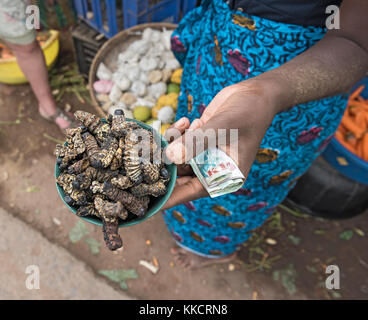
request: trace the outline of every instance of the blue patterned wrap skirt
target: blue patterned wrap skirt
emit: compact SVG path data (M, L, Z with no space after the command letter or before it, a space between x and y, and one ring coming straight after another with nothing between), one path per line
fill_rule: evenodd
M251 231L260 227L293 187L296 181L307 169L328 143L337 128L343 114L347 100L346 95L339 95L295 106L275 117L263 140L255 162L243 187L237 192L212 199L204 198L183 204L163 212L164 219L170 232L178 244L191 251L207 257L221 257L232 253L251 236ZM206 107L219 91L228 86L256 76L285 63L303 52L320 40L326 33L325 28L300 26L275 22L230 9L223 0L204 0L201 5L187 14L174 32L171 40L173 52L184 68L178 106L177 119L186 116L192 121L200 117Z

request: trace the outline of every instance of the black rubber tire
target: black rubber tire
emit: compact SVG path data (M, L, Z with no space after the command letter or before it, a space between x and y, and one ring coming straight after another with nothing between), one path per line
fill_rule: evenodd
M295 187L290 192L286 200L286 204L296 207L300 211L315 216L330 219L347 219L361 214L368 209L368 186L357 182L350 179L341 174L328 163L321 156L315 161L309 169L298 181Z

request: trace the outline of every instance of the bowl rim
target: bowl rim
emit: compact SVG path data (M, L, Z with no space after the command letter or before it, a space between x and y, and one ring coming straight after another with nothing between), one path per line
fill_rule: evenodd
M333 136L330 143L334 148L335 150L339 152L341 156L344 156L350 160L355 165L359 167L364 170L368 170L368 162L363 159L362 159L347 149L339 142L335 136Z
M177 176L177 169L176 164L172 163L164 166L172 168L172 172L170 180L168 185L168 189L165 195L158 197L162 203L158 205L150 212L140 218L135 218L126 222L123 220L119 219L119 228L132 226L143 222L147 220L159 212L170 197L174 189ZM98 218L88 217L81 217L76 215L76 209L66 203L63 197L65 194L61 187L55 181L57 191L62 201L66 206L74 215L83 220L90 223L96 225L101 226L103 225L102 221ZM167 140L156 130L147 124L135 119L126 118L127 121L137 122L142 128L152 131L151 132L155 131L156 134L160 137L163 148L165 148L168 144ZM54 177L57 178L60 173L59 165L55 163ZM102 121L106 121L105 119L101 119Z

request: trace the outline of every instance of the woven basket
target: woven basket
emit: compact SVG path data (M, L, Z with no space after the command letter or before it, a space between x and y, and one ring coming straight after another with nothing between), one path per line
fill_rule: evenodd
M96 97L93 87L93 83L97 80L96 75L99 64L102 62L110 69L114 71L117 67L118 55L122 52L134 41L141 39L141 33L144 29L149 27L153 29L163 30L161 29L165 28L168 30L172 30L176 28L177 24L165 23L148 23L138 25L120 32L104 44L95 56L90 69L89 76L89 89L93 105L95 107L96 111L101 117L105 117L106 115L102 109Z

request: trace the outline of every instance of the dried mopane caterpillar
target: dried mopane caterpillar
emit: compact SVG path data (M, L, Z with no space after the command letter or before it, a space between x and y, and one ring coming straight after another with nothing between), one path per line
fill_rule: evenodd
M106 123L100 123L100 124L95 131L94 134L98 142L103 143L105 142L107 138L111 135L111 131L110 124Z
M118 171L104 170L98 170L92 167L88 167L83 173L77 175L74 180L73 183L73 187L78 190L84 190L88 189L91 185L93 181L104 182L104 181L108 181L112 178L118 176Z
M86 147L86 152L89 160L92 167L98 168L102 167L101 160L101 159L104 155L101 151L101 149L93 135L88 132L85 132L82 136L84 142Z
M106 244L110 250L115 250L122 247L123 244L118 232L118 217L124 218L125 220L128 214L123 205L119 202L114 203L106 201L100 196L96 196L94 200L94 205L99 215L103 222L103 229L104 239Z
M119 188L120 189L124 190L129 188L133 186L134 184L128 177L120 174L115 177L111 179L111 184Z
M143 178L142 171L142 167L147 163L148 165L151 157L152 133L144 129L140 128L127 133L125 138L124 155L124 167L127 175L131 180L137 184L141 182Z
M55 152L54 152L58 159L59 169L63 170L67 168L69 163L77 158L79 155L83 154L86 149L84 142L81 135L83 128L77 127L79 128L69 129L66 130L67 136L67 145L63 146L59 144L56 147Z
M90 165L89 160L88 158L84 158L80 160L79 160L68 167L68 173L70 174L74 174L76 175L81 173L87 169Z
M139 141L137 135L132 131L127 134L125 139L124 158L124 166L127 176L135 183L139 183L142 179L142 169L141 171L139 152L137 145Z
M137 129L141 128L137 123L130 121L126 121L125 114L124 116L124 111L121 109L116 109L114 113L114 115L109 116L109 122L111 122L111 131L114 136L118 138L124 136L129 132L135 129Z
M119 145L118 141L115 137L111 136L109 136L104 142L102 146L102 152L104 153L104 157L101 160L102 166L103 168L107 168L111 163L118 149Z
M150 184L152 184L158 181L160 176L161 164L151 163L143 163L142 168L143 178L145 183Z
M113 170L117 170L121 168L123 164L123 153L124 147L125 141L124 143L124 138L120 138L119 141L118 149L117 149L113 158L110 165L110 169Z
M98 217L99 215L96 209L95 208L93 203L90 203L83 206L81 206L77 209L76 214L77 216L81 217L92 216L96 216Z
M76 178L76 176L71 174L65 173L61 173L56 179L57 184L59 184L63 189L66 194L70 194L73 190L74 189L73 184L73 182Z
M113 170L117 170L122 167L123 161L123 149L122 149L119 147L116 151L110 164L110 169Z
M98 117L88 112L79 110L74 113L75 118L83 124L88 130L89 131L94 134L96 133L96 131L102 123Z
M138 197L141 197L149 195L156 197L162 196L163 195L167 192L167 188L165 183L162 179L152 184L148 184L142 183L138 185L131 188L131 190L132 194Z
M95 168L105 168L109 166L113 158L118 147L118 141L114 137L110 136L108 137L101 148L99 146L96 140L93 135L88 132L83 133L83 138L86 148L87 155L89 159L91 166Z
M64 200L68 205L73 206L81 206L86 205L88 198L87 194L85 191L81 190L77 190L73 189L71 193L64 197Z
M111 200L115 202L120 202L132 213L140 217L145 214L147 209L144 202L133 195L112 185L110 182L104 182L103 184L96 181L92 183L91 189L94 194L99 193L106 196Z

